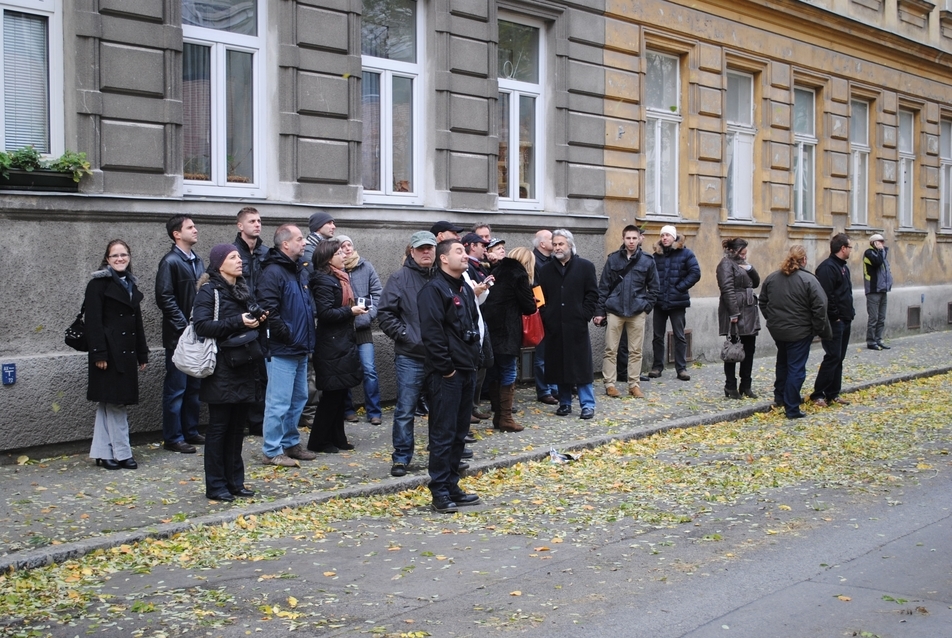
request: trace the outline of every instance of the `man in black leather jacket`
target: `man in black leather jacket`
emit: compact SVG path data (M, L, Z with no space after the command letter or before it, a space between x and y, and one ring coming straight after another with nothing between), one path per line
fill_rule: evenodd
M163 345L165 349L165 375L162 400L163 406L163 436L165 449L188 454L197 452L194 445L204 443L204 437L198 433L200 379L190 377L176 368L171 359L179 338L189 322L196 291L196 282L204 272L204 262L191 250L198 240L198 231L193 221L185 215L175 215L166 224L168 234L175 244L159 263L155 286L156 302L163 315L162 327Z

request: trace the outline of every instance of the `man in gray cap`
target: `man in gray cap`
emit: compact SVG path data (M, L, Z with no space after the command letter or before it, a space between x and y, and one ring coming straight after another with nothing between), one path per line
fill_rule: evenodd
M423 391L426 353L422 340L417 300L419 292L435 274L436 238L432 232L419 231L410 236L409 253L402 267L392 274L384 287L378 310L378 322L380 327L394 342L397 394L392 427L393 447L391 475L396 476L405 476L414 452L414 418L417 402Z
M301 258L302 266L307 272L309 277L313 273L312 258L315 247L324 240L333 238L336 230L336 225L334 217L322 209L319 209L309 217L309 228L310 232L306 239L305 251Z
M888 261L888 249L885 245L884 235L876 233L869 238L870 248L865 251L863 259L864 284L868 317L866 337L867 348L871 350L882 350L891 348L883 343L885 322L887 309L887 294L891 289L893 281L890 267Z

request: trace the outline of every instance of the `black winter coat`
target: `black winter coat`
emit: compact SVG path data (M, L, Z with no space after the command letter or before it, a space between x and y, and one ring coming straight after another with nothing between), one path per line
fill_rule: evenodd
M263 265L269 254L269 248L261 242L260 236L257 240L253 252L242 238L239 231L233 244L237 248L242 260L243 268L243 276L250 290L254 292L264 266Z
M269 312L268 319L269 340L268 346L271 356L296 357L312 353L315 345L314 322L314 307L306 275L299 264L277 249L270 249L254 293L255 298L263 309Z
M437 372L445 377L456 370L477 371L480 361L480 350L477 306L473 289L463 278L457 279L439 269L436 274L421 290L418 297L418 308L422 341L426 352L425 369L427 373Z
M621 276L630 265L626 247L623 245L618 251L610 254L602 271L599 283L599 300L595 315L605 317L608 313L621 317L633 317L643 313L650 314L659 295L659 282L655 261L639 248L631 258L634 262L622 281Z
M356 342L355 319L350 307L342 305L343 291L339 280L333 274L315 271L310 281L310 285L318 320L315 351L312 359L315 372L315 386L322 391L344 390L359 385L363 378L363 371Z
M847 262L831 254L829 257L818 265L815 274L828 299L827 313L831 324L838 320L845 321L853 321L855 314L852 292L851 276Z
M216 276L200 287L195 300L193 314L195 333L200 336L216 338L219 343L230 337L252 330L244 325L242 314L248 312L248 302L239 301L223 280ZM201 401L212 404L254 403L264 400L266 383L261 362L257 361L233 368L226 363L219 348L214 374L202 379L199 396ZM219 302L218 321L214 319L214 290L218 290ZM259 333L259 342L265 341Z
M823 339L832 339L832 331L827 315L827 298L815 275L799 268L788 275L779 270L768 275L762 284L759 302L760 308L766 320L767 329L776 342L793 342L819 335Z
M756 335L760 329L760 315L758 307L758 299L752 290L760 285L760 277L753 265L747 271L729 256L725 254L716 270L716 277L720 293L718 312L719 335L727 335L730 328L731 318L737 317L737 334L744 336Z
M700 279L701 273L697 259L692 251L684 247L684 239L683 235L679 235L671 246L666 252L660 241L654 245L654 257L657 268L660 287L660 294L656 305L664 310L691 307L689 289L695 285Z
M140 306L144 296L135 285L136 278L132 277L133 286L131 300L128 290L114 279L110 267L93 274L87 286L84 300L86 332L89 346L88 359L88 381L87 400L122 405L138 404L138 365L148 363L148 347L146 342ZM107 370L101 370L94 365L98 361L107 361Z
M169 350L174 350L180 336L188 324L197 289L196 283L205 270L203 260L193 252L194 259L194 267L179 248L173 245L171 249L162 259L159 264L155 284L155 295L156 303L163 315L162 328L163 347Z
M511 258L504 258L493 268L492 273L495 279L495 284L490 290L488 296L480 309L489 331L494 356L501 354L518 357L522 346L522 315L532 315L537 309L527 272L520 262Z
M394 342L394 353L422 360L426 357L420 330L420 317L417 305L418 295L427 282L432 279L437 269L432 267L424 268L418 265L411 257L407 255L403 267L392 273L384 287L377 318L380 327Z
M588 384L594 381L593 358L588 323L594 317L598 301L598 289L594 264L577 256L573 256L564 267L558 259L552 258L540 271L540 282L546 303L541 310L545 334L545 381L549 383L570 384Z

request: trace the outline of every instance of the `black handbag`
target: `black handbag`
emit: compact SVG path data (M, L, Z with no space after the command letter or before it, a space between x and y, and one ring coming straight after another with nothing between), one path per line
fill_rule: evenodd
M75 319L66 329L64 335L65 344L77 351L84 352L88 352L89 348L85 330L85 323L84 319L85 309L85 304L83 304L80 312Z
M728 333L720 354L722 360L726 363L739 363L744 361L745 357L744 346L739 337L739 330L736 322L731 322Z
M264 360L264 354L258 340L259 334L257 330L247 330L247 331L234 335L224 340L218 340L219 353L226 365L233 368L243 366L256 361Z

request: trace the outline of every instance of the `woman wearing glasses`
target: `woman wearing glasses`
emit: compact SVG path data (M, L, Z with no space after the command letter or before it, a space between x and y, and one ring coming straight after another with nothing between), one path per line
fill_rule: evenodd
M93 273L86 290L84 303L86 331L89 346L88 357L88 381L87 400L98 402L90 454L97 464L111 470L138 468L129 441L129 430L126 406L138 403L138 373L145 369L148 359L148 348L146 343L140 306L143 295L137 287L131 267L131 251L124 241L116 239L109 242L99 270Z

